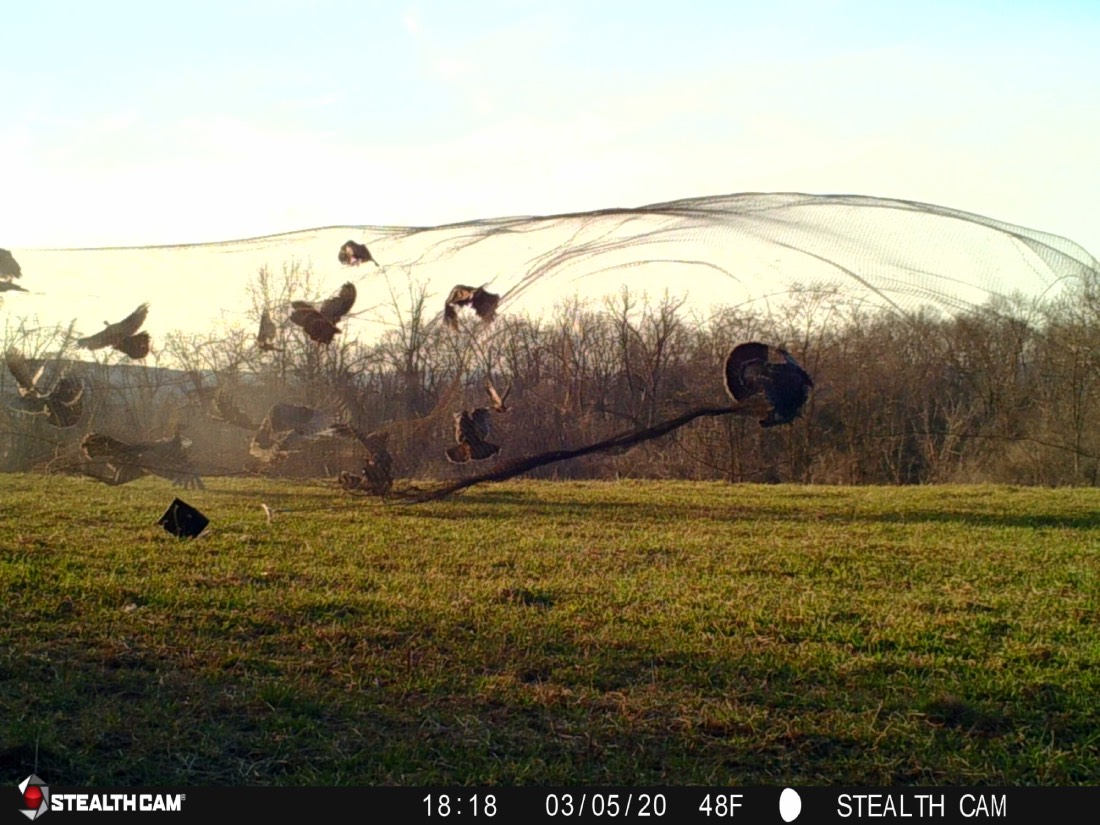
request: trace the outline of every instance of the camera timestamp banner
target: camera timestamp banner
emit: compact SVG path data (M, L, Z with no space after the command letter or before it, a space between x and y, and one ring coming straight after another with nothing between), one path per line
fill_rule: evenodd
M1058 788L867 788L775 787L709 788L705 787L627 788L460 787L450 788L322 788L246 787L102 789L53 787L37 776L30 776L11 789L10 804L0 822L67 818L174 823L269 819L322 817L326 821L425 823L460 822L507 823L560 822L723 823L808 823L896 822L947 823L1035 823L1057 816L1058 822L1090 821L1100 807L1100 787Z

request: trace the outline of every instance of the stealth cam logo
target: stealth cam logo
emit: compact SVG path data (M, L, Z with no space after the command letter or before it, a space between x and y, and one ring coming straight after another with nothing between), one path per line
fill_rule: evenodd
M23 798L24 808L19 810L28 818L34 821L50 808L50 794L49 787L36 775L32 774L22 782L18 786Z

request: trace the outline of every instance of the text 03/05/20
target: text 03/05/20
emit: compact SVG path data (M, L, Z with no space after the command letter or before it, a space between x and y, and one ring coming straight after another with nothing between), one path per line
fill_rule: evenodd
M580 794L564 793L550 793L545 798L545 814L550 817L566 817L591 815L599 817L635 816L639 817L664 816L667 809L667 802L664 794L636 793L584 793Z

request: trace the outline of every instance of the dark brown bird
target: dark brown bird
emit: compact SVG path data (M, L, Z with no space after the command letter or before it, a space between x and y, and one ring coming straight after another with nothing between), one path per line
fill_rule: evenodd
M357 294L354 284L350 282L345 282L336 294L322 302L319 311L322 316L333 323L337 323L350 311L356 300Z
M325 345L331 343L335 334L341 331L336 325L339 320L347 314L355 303L357 293L354 284L346 282L335 295L325 300L319 307L309 302L293 300L290 320L303 328L309 337L316 342Z
M314 438L333 425L333 417L321 410L308 406L276 403L271 408L260 425L250 444L250 455L267 462L271 462L286 455L297 440Z
M445 453L448 460L454 463L485 460L499 453L500 446L487 441L490 431L490 422L491 412L489 408L480 407L470 411L465 410L454 413L455 437L457 445L446 449Z
M119 486L141 478L147 474L144 468L135 464L115 462L105 458L88 459L86 453L84 463L80 467L80 471L85 475L95 479L110 486Z
M5 355L5 362L8 369L15 379L20 396L24 397L31 396L40 396L41 394L38 390L37 384L44 370L44 364L39 366L33 374L24 355L13 347L8 349Z
M319 409L307 406L282 403L276 403L270 409L264 421L273 432L293 432L306 436L315 436L333 424L331 416Z
M341 264L348 266L355 266L368 261L378 264L367 247L350 239L342 246L338 255L338 259Z
M17 384L19 396L11 405L12 409L29 415L45 415L51 425L61 428L74 426L82 416L84 385L80 379L64 376L47 392L38 386L45 367L41 364L33 374L24 356L17 350L10 348L5 355L5 361Z
M458 329L457 307L471 306L482 321L487 324L494 320L496 313L496 308L500 300L500 295L488 292L482 287L475 288L463 285L456 285L452 290L445 303L444 316L445 323L453 329Z
M262 314L260 321L256 339L257 346L262 352L279 351L283 351L274 345L277 332L276 326L268 310L265 308Z
M123 353L133 359L142 359L148 355L150 346L150 335L146 332L138 332L146 319L149 307L148 303L144 303L122 321L112 324L105 322L105 329L93 335L81 338L76 341L78 346L94 350L109 346Z
M9 250L0 248L0 279L9 280L22 277L21 267ZM18 289L24 291L21 287L10 286L9 289Z
M80 420L84 410L83 402L84 388L83 382L77 378L67 376L61 378L50 394L46 395L47 421L54 426L64 428L76 425Z
M101 433L91 432L84 436L81 442L81 450L86 460L93 466L84 468L87 473L100 480L112 485L123 484L149 474L158 475L185 489L205 489L201 478L194 470L187 455L191 441L182 437L178 429L175 436L151 442L130 444Z
M236 405L234 399L222 389L218 389L213 394L210 404L209 414L211 418L246 429L255 430L257 426L240 407Z
M393 487L393 460L387 448L389 434L381 431L365 434L347 424L339 423L329 428L325 433L337 436L355 438L366 448L367 453L366 462L360 476L345 472L340 473L339 482L344 488L350 490L361 490L380 496L386 496Z
M724 366L725 384L728 394L739 402L762 395L770 407L766 416L758 421L763 428L789 423L799 416L813 386L812 379L786 350L758 342L748 342L737 346L729 353Z
M485 387L490 399L490 406L493 411L499 413L507 412L510 408L504 404L513 387L510 383L503 396L498 393L490 378L486 378Z
M4 279L0 279L0 292L13 291L17 291L28 292L28 290L9 280Z
M326 319L314 307L298 307L293 310L290 316L291 321L303 328L310 339L319 344L326 345L331 343L335 335L341 331L336 325Z

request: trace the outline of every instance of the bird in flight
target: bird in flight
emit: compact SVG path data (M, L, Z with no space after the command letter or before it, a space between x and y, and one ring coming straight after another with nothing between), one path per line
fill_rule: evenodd
M374 263L379 266L366 246L349 239L341 248L338 257L340 263L347 266L356 266L369 261Z
M275 323L272 318L269 311L265 308L262 313L256 338L256 343L259 350L263 352L278 351L282 349L275 346L275 341L277 330Z
M508 411L511 407L506 406L505 402L512 389L511 383L502 396L498 392L495 387L490 378L487 377L485 383L486 391L490 399L490 406L493 411L499 413L503 413Z
M97 432L90 432L81 439L81 450L88 463L84 468L85 473L113 486L123 484L149 474L158 475L185 489L205 489L201 477L195 472L186 453L191 444L190 439L183 438L178 428L175 436L155 441L131 444Z
M333 416L313 407L279 402L273 405L261 423L250 444L249 453L256 458L269 463L285 457L289 454L289 448L302 439L312 439L322 435L324 431L333 425Z
M357 439L366 449L367 455L365 464L360 476L346 472L341 472L338 479L341 486L348 490L360 490L385 497L393 487L393 459L387 448L389 434L381 431L365 434L346 423L336 423L320 435L332 435Z
M231 395L220 388L214 391L211 397L208 413L212 419L236 426L248 430L253 430L258 427L235 402Z
M736 346L727 357L724 367L725 386L728 394L739 403L762 395L768 406L767 414L758 421L763 428L789 423L800 414L814 384L809 375L786 350L758 342L748 342Z
M499 453L500 446L487 441L490 431L491 410L486 407L480 407L473 410L464 410L454 413L454 433L457 444L445 450L446 458L453 463L464 463L485 460Z
M6 278L11 279L21 277L22 274L20 266L12 254L9 250L0 248L0 278Z
M6 366L16 380L19 396L10 407L19 412L34 415L46 415L48 423L60 428L75 426L83 414L83 404L84 384L80 379L63 375L48 392L39 385L45 366L41 364L33 374L23 354L14 348L9 348L5 356Z
M37 386L44 370L44 364L39 366L33 374L24 355L14 348L8 348L5 357L6 366L16 381L20 396L41 396Z
M317 343L327 345L333 340L334 335L341 331L335 324L348 313L355 302L357 293L354 284L347 281L336 294L322 302L319 307L312 303L303 301L293 301L290 320L303 328L308 336Z
M475 288L464 285L455 285L450 293L445 303L444 314L445 323L453 329L458 330L458 321L457 308L470 306L484 323L489 324L495 319L496 309L501 296L487 291L482 287Z
M123 320L113 324L105 322L105 328L96 334L78 339L76 343L81 347L94 350L110 346L133 359L143 359L149 354L150 338L148 332L138 332L146 319L149 307L148 303L144 303Z
M14 283L14 279L20 278L22 275L21 268L10 251L5 249L0 248L0 292L9 291L20 291L27 292L28 290Z

